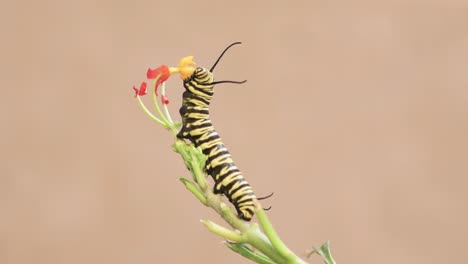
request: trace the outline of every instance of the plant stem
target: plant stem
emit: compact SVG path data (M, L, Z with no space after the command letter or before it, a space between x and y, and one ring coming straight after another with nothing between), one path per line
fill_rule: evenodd
M160 74L155 78L152 92L152 97L153 103L157 112L165 124L167 124L168 129L170 126L171 128L172 122L169 122L165 115L162 112L157 101L156 92L156 85L162 74Z
M140 106L148 116L159 124L165 127L166 127L166 124L162 121L153 115L146 107L142 101L140 97L141 96L137 96L137 100L138 100Z
M263 230L273 246L282 256L288 260L288 263L306 263L302 261L298 262L296 260L300 260L282 241L279 237L261 206L259 208L256 212L258 218Z

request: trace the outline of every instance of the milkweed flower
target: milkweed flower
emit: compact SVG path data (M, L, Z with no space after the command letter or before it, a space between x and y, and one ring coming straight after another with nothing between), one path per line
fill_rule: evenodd
M160 67L153 69L149 68L146 75L148 80L150 80L150 86L155 90L152 90L152 98L157 115L155 115L148 110L143 101L141 97L147 94L147 87L148 85L146 81L143 81L138 89L134 84L133 89L135 93L134 96L137 100L140 106L148 116L161 125L169 129L176 129L173 122L168 110L167 106L170 102L169 98L165 95L165 81L170 77L171 73L171 68L165 65L161 65ZM162 85L162 90L161 95L158 95L157 90ZM161 110L159 105L162 104L163 106L164 114ZM158 103L157 99L160 99L162 103L158 104Z

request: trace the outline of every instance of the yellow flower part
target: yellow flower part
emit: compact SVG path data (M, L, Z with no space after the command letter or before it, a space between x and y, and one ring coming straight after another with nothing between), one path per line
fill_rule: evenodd
M178 67L171 67L169 70L171 74L175 73L179 73L182 80L186 79L192 75L196 68L196 64L193 60L193 56L186 56L179 61Z

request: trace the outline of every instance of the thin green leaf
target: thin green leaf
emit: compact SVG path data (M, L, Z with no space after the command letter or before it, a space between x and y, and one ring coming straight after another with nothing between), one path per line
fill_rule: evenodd
M182 177L178 179L185 185L186 189L190 191L196 198L206 206L207 206L207 200L206 198L201 191L194 183Z
M308 254L308 257L315 253L319 254L323 259L326 264L336 264L331 254L330 246L330 242L328 241L322 245L319 249L315 248L314 249L311 253Z
M242 243L243 242L243 238L242 237L238 232L228 229L209 220L201 220L202 223L207 227L209 231L222 237L227 240L234 241L238 243Z
M250 247L246 246L245 244L241 244L229 242L225 242L226 246L235 252L247 258L248 259L261 264L274 264L276 263L266 256L257 252L252 251Z

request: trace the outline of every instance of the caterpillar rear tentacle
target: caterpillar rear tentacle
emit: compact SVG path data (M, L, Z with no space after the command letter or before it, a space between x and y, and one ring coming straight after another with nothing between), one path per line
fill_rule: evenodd
M262 200L272 197L274 195L273 191L272 193L266 196L262 197L258 197L257 200Z
M272 193L266 196L261 197L257 197L257 200L262 200L267 199L273 196L274 195L273 191ZM271 206L270 206L266 208L263 208L263 210L267 211L271 209L273 207Z

